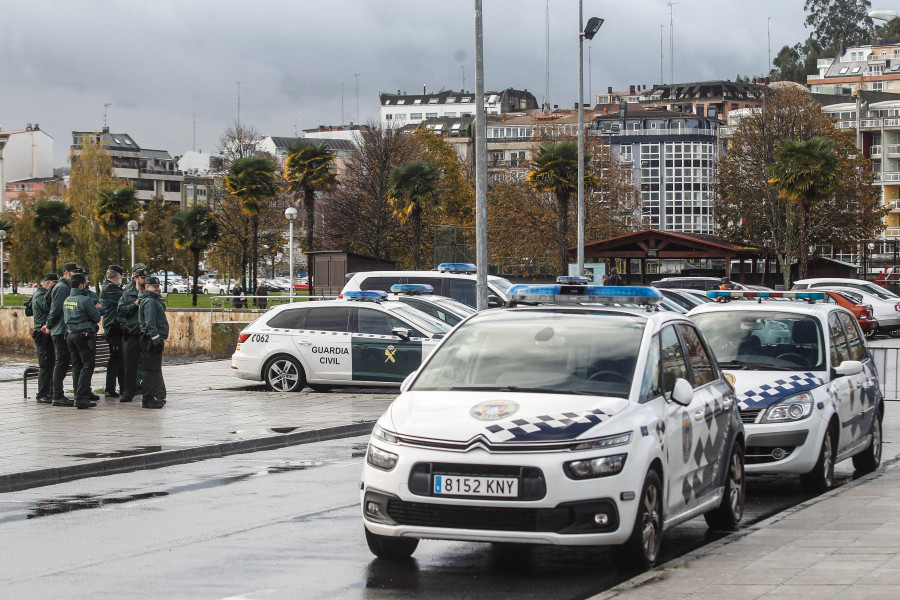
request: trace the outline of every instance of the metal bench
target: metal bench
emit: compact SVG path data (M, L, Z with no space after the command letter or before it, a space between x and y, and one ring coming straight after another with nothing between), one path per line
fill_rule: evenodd
M109 356L109 345L104 334L98 333L96 339L96 354L95 369L104 368L108 366ZM24 372L23 379L24 399L28 399L28 385L29 379L37 380L39 372L39 366L27 366ZM71 368L67 371L67 375L71 373Z

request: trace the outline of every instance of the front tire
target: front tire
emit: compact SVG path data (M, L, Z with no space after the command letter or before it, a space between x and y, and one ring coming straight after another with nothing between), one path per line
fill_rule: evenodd
M301 365L295 358L283 355L274 357L267 362L263 371L264 380L266 385L269 390L281 392L299 392L305 387L305 373Z
M743 513L745 496L744 457L743 449L735 442L730 458L724 494L720 504L717 508L704 514L704 518L710 528L723 531L737 531Z
M419 540L414 538L404 538L383 536L372 533L365 527L366 542L371 552L376 556L380 558L392 560L402 560L410 558L418 546Z
M800 476L802 486L805 491L815 493L821 493L829 490L833 484L835 449L834 438L831 427L829 427L823 440L820 452L819 457L813 469L809 472Z
M877 469L881 462L882 454L882 424L880 419L880 415L876 411L871 431L872 438L870 446L863 452L852 457L854 468L861 473L868 473Z
M620 548L620 552L613 551L614 560L621 569L626 570L638 569L643 570L651 568L656 564L662 543L663 527L662 487L658 473L651 469L646 475L641 494L637 513L630 538Z

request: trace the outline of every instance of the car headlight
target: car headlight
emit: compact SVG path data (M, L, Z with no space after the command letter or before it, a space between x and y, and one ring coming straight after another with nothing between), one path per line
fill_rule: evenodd
M571 449L574 451L596 449L613 447L618 446L625 445L631 442L632 436L632 432L623 433L585 441L578 444Z
M602 477L618 474L624 467L627 458L627 454L619 454L617 455L574 461L565 464L565 471L568 476L573 479L584 479Z
M369 444L367 452L367 463L372 466L381 470L390 471L396 466L398 459L398 455L378 448L371 444Z
M811 394L804 392L789 397L770 407L763 421L764 422L772 423L798 421L806 418L811 414L813 406L813 399Z
M373 428L372 435L375 438L388 443L395 444L399 443L398 438L391 433L376 424Z

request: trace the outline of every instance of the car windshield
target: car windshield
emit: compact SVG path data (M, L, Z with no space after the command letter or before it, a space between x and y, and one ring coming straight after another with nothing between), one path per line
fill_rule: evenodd
M818 320L807 315L770 311L718 311L694 315L694 319L705 335L720 365L727 369L764 370L779 370L794 371L803 369L820 370L824 369L825 356L822 345L822 333Z
M433 299L434 304L444 308L449 311L458 315L467 316L476 313L476 309L465 304L451 299L437 298Z
M438 333L447 333L451 328L449 325L422 312L403 305L393 306L389 309L392 313L413 325L424 332L433 334Z
M503 278L499 277L490 277L489 283L495 287L501 292L505 295L509 289L513 284L509 281Z
M525 310L500 312L474 318L460 325L436 351L417 377L412 390L459 390L599 395L627 398L630 389L647 319L638 316L606 312Z

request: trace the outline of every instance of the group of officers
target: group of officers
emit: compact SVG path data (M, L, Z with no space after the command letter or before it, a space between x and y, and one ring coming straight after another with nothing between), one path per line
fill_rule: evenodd
M124 270L118 265L109 265L99 297L90 288L87 271L71 262L64 264L62 278L56 273L45 274L31 301L34 323L33 337L39 358L37 402L59 407L92 408L100 398L92 390L91 383L96 361L96 342L101 322L109 348L105 397L129 403L140 395L143 408L158 409L166 404L166 390L162 372L162 356L169 329L158 278L149 276L146 266L141 263L134 264L131 282L123 288ZM71 400L64 394L63 381L71 365L74 396Z

